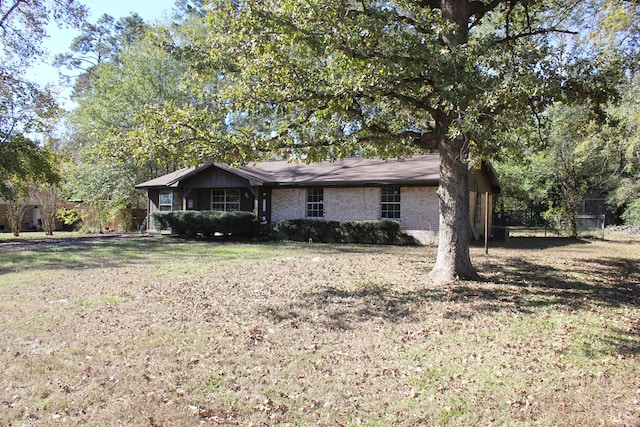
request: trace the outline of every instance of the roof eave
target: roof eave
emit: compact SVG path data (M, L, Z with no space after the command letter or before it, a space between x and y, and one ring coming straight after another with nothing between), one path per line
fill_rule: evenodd
M367 181L314 181L292 182L264 182L264 186L277 187L308 187L312 186L319 187L351 187L358 186L362 187L373 186L391 186L395 185L408 186L417 186L421 185L430 186L439 186L439 181L434 179L422 180L409 180L403 179L401 180L389 180Z

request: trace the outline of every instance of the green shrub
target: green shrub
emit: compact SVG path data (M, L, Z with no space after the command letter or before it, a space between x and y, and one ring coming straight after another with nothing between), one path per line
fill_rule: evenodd
M640 225L640 199L637 199L629 204L623 213L622 218L626 224L631 225L636 225L636 226Z
M210 237L214 237L218 235L238 237L250 237L256 235L257 231L257 218L253 213L242 211L227 212L217 211L174 211L166 212L153 212L152 217L156 225L160 229L171 229L172 234L183 237L192 238L197 236Z
M310 241L328 243L354 243L407 245L418 244L415 239L401 230L400 223L395 221L333 221L299 219L295 220L287 220L279 222L274 228L278 238L297 241Z

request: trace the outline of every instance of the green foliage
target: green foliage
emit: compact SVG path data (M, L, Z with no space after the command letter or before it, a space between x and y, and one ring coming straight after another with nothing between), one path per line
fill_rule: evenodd
M200 153L210 158L232 162L249 162L258 155L272 152L311 160L342 157L356 153L383 156L405 155L419 148L406 139L407 131L413 129L419 134L429 134L436 110L445 116L463 104L470 105L472 100L479 99L475 111L480 115L488 105L480 95L500 86L494 83L504 80L503 76L482 74L480 63L490 58L478 56L486 40L482 35L467 46L443 47L442 35L449 28L437 12L411 3L354 5L343 2L312 2L305 5L291 0L268 8L256 1L241 5L228 1L211 2L207 19L192 24L178 41L167 47L190 66L184 85L196 102L179 106L169 103L157 109L141 110L141 118L147 125L136 133L144 145L154 145L159 135L163 141L187 141L200 147ZM459 119L452 133L460 133L463 125ZM499 89L513 94L516 84ZM465 116L475 120L476 113Z
M516 150L526 137L532 145L548 103L579 95L605 101L613 87L602 76L619 69L602 61L592 66L567 49L565 28L577 25L571 19L580 8L568 6L564 16L548 10L547 4L512 2L504 13L491 4L474 16L471 32L461 7L457 12L464 25L421 3L405 2L362 3L313 1L302 3L292 0L270 4L217 0L206 5L207 17L195 13L179 27L164 30L173 37L158 37L157 42L188 68L182 78L182 87L190 102L149 103L149 108L140 109L139 118L146 125L133 130L130 140L150 150L161 144L177 156L186 150L185 161L217 160L240 164L274 152L281 156L312 160L358 155L402 156L423 149L434 149L452 139L463 139L477 155L490 156L507 148ZM459 36L449 37L455 29Z
M498 205L506 212L520 212L526 215L535 206L540 206L539 212L546 212L545 216L553 225L564 229L568 234L573 234L572 225L576 213L581 213L582 197L588 189L609 194L607 200L611 209L618 212L626 223L635 221L634 203L640 196L640 174L639 147L640 135L638 124L640 108L640 86L637 77L625 82L621 87L621 97L606 105L603 112L590 103L567 104L556 104L547 111L546 125L540 133L546 144L538 151L527 149L522 159L509 158L495 165L502 179L503 193Z
M129 44L133 42L145 33L147 26L139 15L134 13L117 21L110 15L104 14L94 23L85 22L80 30L81 34L74 38L70 46L70 51L64 54L57 55L55 59L55 65L62 66L72 70L82 70L89 73L94 67L107 62L118 62L121 51Z
M127 165L121 165L115 164L111 165L95 162L81 163L67 164L66 177L67 177L66 184L67 193L70 199L79 200L90 203L100 201L107 201L116 206L125 206L131 200L132 196L135 192L136 176Z
M27 2L18 0L0 2L0 41L3 47L0 51L0 138L0 197L14 201L23 196L30 182L55 182L57 178L55 168L51 161L51 153L32 140L34 134L48 134L58 113L58 109L50 88L43 88L25 79L25 68L44 55L42 41L46 36L48 24L54 19L58 24L77 25L84 17L87 9L74 0L39 0Z
M62 220L64 224L69 226L73 226L79 223L81 219L76 209L63 208L58 209L57 213L57 217Z
M60 180L59 171L56 163L56 157L53 151L41 147L31 140L24 137L20 134L13 134L3 140L0 131L0 198L7 200L15 200L26 195L32 183L44 183L55 184Z
M113 40L112 53L103 58L83 75L84 82L77 86L74 98L79 105L68 118L73 132L64 149L78 161L89 161L94 164L103 163L107 166L114 163L127 169L127 176L135 176L134 181L141 182L171 171L180 166L172 155L175 142L161 141L155 148L140 145L138 141L129 139L129 133L145 124L136 119L138 113L170 100L176 101L181 94L179 77L185 67L156 45L152 29L131 16L131 23L119 30L116 22L107 33ZM127 28L126 36L121 33ZM160 145L166 142L166 148Z
M626 222L624 223L640 226L640 197L628 204L621 218Z
M220 235L228 237L235 237L244 238L256 235L258 230L258 224L256 216L252 212L238 211L229 212L217 211L169 211L167 212L160 211L152 213L152 219L160 229L171 229L172 234L188 238L199 236L210 238Z
M612 157L612 190L607 199L611 206L622 212L622 219L626 222L638 225L638 202L640 198L640 78L636 75L624 86L623 95L619 103L609 109L610 113L615 124L611 131L612 136L618 143L618 148Z
M546 126L540 130L545 143L544 149L537 151L526 149L524 159L515 162L509 161L498 163L496 167L500 174L504 192L498 205L503 211L520 216L525 221L534 220L527 225L541 225L536 223L537 215L541 213L546 223L559 230L573 236L577 235L576 216L582 213L583 197L588 190L605 191L612 187L617 166L616 162L620 157L620 145L616 138L612 136L609 122L601 122L596 111L588 103L569 105L557 102L547 110ZM539 207L536 212L531 212L534 206Z
M111 164L95 161L79 161L66 164L64 190L67 198L76 201L83 202L80 209L82 214L83 225L92 231L103 232L107 223L113 220L120 214L121 210L130 207L140 195L136 192L134 187L137 182L135 171L126 164Z
M622 60L621 68L637 72L639 63L640 53L640 9L636 2L622 2L606 0L600 0L585 3L592 18L584 23L588 30L586 40L589 50L601 52L602 56L613 56Z
M0 34L3 46L2 54L8 57L7 59L26 65L46 54L42 41L47 35L47 27L53 20L60 26L77 26L86 18L87 8L75 0L37 0L26 2L22 0L8 0L0 3ZM7 62L3 62L3 68L7 66Z
M42 182L55 183L58 179L55 156L52 150L41 146L32 139L35 133L47 133L51 128L52 122L58 111L51 93L47 90L43 90L34 84L23 80L19 75L3 75L0 79L0 134L0 197L6 199L13 200L25 193L30 183Z
M282 221L275 225L274 230L281 238L298 241L310 241L328 243L338 242L343 243L386 244L403 245L417 244L415 239L403 232L398 222L394 221L332 221L299 219Z
M126 137L131 130L142 125L135 117L138 111L154 103L162 102L178 91L179 83L174 77L176 68L182 70L177 62L151 42L150 27L135 14L117 21L108 16L103 16L94 24L86 24L66 55L58 57L58 63L83 72L73 96L78 106L69 117L70 135L63 148L69 158L66 188L70 198L83 201L88 205L82 211L84 225L101 232L108 222L117 219L119 226L131 224L129 210L138 205L141 194L133 190L136 184L173 170L177 166L166 154L168 150L149 151ZM83 59L90 58L86 64Z

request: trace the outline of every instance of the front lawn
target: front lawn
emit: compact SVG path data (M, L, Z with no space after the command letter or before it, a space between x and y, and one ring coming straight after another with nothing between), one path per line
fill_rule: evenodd
M484 248L472 248L473 259L485 281L435 287L426 279L435 257L435 248L278 243L254 244L190 242L169 238L131 237L22 245L0 244L0 310L3 325L0 335L0 425L287 425L296 426L537 425L541 426L638 425L640 421L640 244L636 241L580 241L557 239L513 239L484 256Z

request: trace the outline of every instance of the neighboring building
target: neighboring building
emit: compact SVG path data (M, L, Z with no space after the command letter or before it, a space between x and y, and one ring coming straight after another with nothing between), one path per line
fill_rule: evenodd
M424 243L436 241L439 225L439 207L437 193L439 178L439 154L428 154L401 160L350 158L329 162L302 164L279 161L261 162L235 168L221 163L209 163L196 168L185 168L138 185L135 188L148 190L148 215L156 211L171 210L233 210L254 211L264 228L268 232L278 221L305 218L324 220L399 220L403 229ZM480 167L469 166L470 212L473 233L476 238L484 234L487 192L489 201L488 213L493 211L493 195L501 191L497 176L488 164L482 163ZM153 223L149 220L149 231L155 231Z
M42 209L41 205L37 199L33 197L29 197L24 204L24 214L20 231L42 231L43 224L42 219ZM10 232L11 230L10 224L8 218L8 212L9 202L0 198L0 232ZM60 203L60 208L72 209L77 208L77 203L69 201L65 201ZM55 230L58 231L65 229L65 225L60 219L56 219Z

